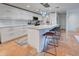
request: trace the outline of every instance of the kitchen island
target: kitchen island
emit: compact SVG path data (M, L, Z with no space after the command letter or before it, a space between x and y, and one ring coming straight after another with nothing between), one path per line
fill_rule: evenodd
M41 25L39 26L32 26L28 27L28 43L34 47L35 49L36 47L37 52L42 52L43 50L44 43L45 37L42 35L47 32L51 29L58 26L59 25Z

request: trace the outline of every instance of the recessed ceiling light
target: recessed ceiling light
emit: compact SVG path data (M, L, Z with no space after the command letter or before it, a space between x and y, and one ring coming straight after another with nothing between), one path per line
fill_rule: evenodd
M25 6L28 8L31 6L29 5Z

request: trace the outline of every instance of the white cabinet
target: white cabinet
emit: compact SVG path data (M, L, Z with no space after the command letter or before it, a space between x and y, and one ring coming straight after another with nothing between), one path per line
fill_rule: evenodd
M24 30L24 27L9 27L7 28L1 28L0 33L0 37L1 43L4 43L5 42L13 39L19 37L23 35L27 35L27 29L25 28Z

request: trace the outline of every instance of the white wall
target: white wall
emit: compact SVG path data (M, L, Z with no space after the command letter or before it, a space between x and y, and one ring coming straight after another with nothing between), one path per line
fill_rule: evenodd
M70 31L74 31L78 29L79 27L79 9L73 9L75 10L71 10L67 12L67 30Z
M58 14L57 18L58 16L57 22L60 26L61 25L62 30L63 29L66 29L66 13L60 13L62 14Z
M0 5L0 19L18 19L16 20L20 19L25 20L31 19L32 21L33 17L33 16L37 16L39 19L40 21L42 18L40 15L36 14L26 11L25 11L12 7L1 4Z

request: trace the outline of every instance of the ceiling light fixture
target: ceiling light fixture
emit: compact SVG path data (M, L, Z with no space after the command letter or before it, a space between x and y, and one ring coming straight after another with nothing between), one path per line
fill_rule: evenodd
M47 11L41 10L40 9L40 14L44 17L48 15Z

